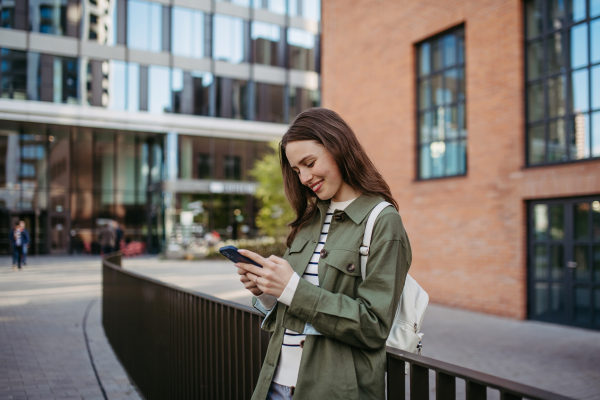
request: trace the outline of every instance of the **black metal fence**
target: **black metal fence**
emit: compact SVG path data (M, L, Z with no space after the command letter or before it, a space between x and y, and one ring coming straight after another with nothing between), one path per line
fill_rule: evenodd
M260 329L263 316L252 308L197 293L139 275L121 268L121 256L113 253L103 260L103 324L106 335L115 353L145 399L249 399L256 384L269 341L269 334ZM456 399L456 379L465 380L467 400L486 399L487 388L499 390L501 400L529 399L552 400L568 400L568 398L514 382L418 355L406 353L387 347L388 371L388 399L403 399L410 390L410 400L430 400L430 390L435 390L436 400ZM409 378L405 379L405 361L410 364ZM435 371L435 382L430 388L430 370Z

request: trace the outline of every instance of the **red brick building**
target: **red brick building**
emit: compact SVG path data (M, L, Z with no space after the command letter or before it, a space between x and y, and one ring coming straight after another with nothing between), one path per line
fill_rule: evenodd
M600 321L600 111L600 73L600 10L595 0L539 1L498 0L430 1L332 0L322 2L322 77L323 106L336 110L349 122L392 188L411 240L414 257L411 273L428 292L432 302L521 319L529 318L599 329Z

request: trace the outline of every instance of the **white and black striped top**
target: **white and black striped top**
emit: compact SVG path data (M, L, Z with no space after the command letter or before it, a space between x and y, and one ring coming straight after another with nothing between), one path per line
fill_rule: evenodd
M296 385L303 348L299 344L306 339L306 335L295 332L288 329L285 332L279 361L276 372L273 379L274 382L285 386L296 386ZM344 210L354 199L343 202L337 202L331 201L330 205L326 213L326 217L322 227L318 245L317 245L304 273L302 278L319 287L318 270L318 264L320 257L320 252L323 248L326 242L333 214L335 210Z

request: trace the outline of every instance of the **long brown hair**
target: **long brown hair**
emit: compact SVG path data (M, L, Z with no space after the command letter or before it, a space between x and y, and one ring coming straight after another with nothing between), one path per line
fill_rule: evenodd
M334 111L324 108L310 108L298 115L283 137L279 147L280 163L282 170L285 194L296 215L296 219L289 224L292 229L287 238L287 246L290 247L295 237L302 227L312 219L317 211L318 196L309 188L301 183L296 173L291 167L286 155L285 149L288 144L295 141L313 140L323 145L335 161L344 182L363 195L374 196L380 196L392 204L398 210L398 204L393 198L389 187L368 156L349 125Z

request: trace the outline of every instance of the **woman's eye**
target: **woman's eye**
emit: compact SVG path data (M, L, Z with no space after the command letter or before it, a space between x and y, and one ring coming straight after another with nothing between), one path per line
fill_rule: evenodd
M315 162L314 161L312 162L308 165L307 166L308 168L312 168L313 167Z

